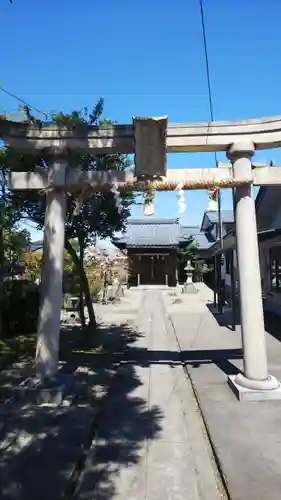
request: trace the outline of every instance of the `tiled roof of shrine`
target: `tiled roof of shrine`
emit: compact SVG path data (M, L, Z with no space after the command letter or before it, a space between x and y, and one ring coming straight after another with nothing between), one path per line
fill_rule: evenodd
M180 231L178 219L151 219L147 220L141 219L132 219L128 221L126 230L120 238L118 238L118 242L123 242L127 248L134 247L176 247L178 244Z
M30 243L28 251L33 252L39 251L43 250L43 240L39 240Z
M199 248L201 250L209 248L212 243L212 242L208 241L207 237L206 237L205 233L200 230L199 226L180 226L180 242L184 242L187 239L192 236L197 243Z
M206 211L204 214L201 226L201 230L205 231L206 230L211 226L218 223L219 222L219 218L218 211ZM234 215L232 210L221 210L221 216L222 222L223 224L227 224L234 223Z
M127 248L138 247L142 248L149 247L177 247L179 243L184 242L188 237L193 236L198 243L199 247L203 249L208 248L210 244L207 239L198 226L181 226L178 219L129 219L126 230L114 243L118 246L124 246Z
M232 210L221 210L221 217L223 222L226 223L230 223L234 222L234 215ZM218 222L218 216L219 218L218 211L210 211L205 213L211 222L216 223Z

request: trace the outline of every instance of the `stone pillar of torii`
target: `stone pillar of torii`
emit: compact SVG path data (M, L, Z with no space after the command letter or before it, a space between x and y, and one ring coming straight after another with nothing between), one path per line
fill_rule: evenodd
M110 189L116 182L122 189L163 191L174 190L180 185L184 189L235 188L236 206L236 230L240 299L242 339L244 360L244 373L228 379L229 383L240 400L281 399L281 389L279 381L268 373L263 312L255 206L252 185L281 185L281 168L251 163L256 149L265 149L281 146L281 117L237 122L222 122L168 125L167 117L155 118L133 118L133 125L118 125L88 128L84 130L70 130L53 125L34 125L5 122L0 122L0 134L8 147L19 153L39 151L53 152L53 161L49 163L47 171L38 169L34 172L11 172L10 187L15 190L46 190L46 207L44 233L44 263L43 267L36 358L37 373L42 380L56 378L58 366L64 247L64 227L66 211L66 193L86 186L96 190ZM65 152L70 149L82 152L102 153L135 153L135 172L92 172L69 168ZM217 169L188 169L166 170L166 152L190 152L225 151L230 163L219 164Z

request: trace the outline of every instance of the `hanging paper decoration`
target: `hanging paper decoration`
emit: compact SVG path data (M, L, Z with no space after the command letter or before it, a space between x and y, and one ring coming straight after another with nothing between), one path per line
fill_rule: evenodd
M148 184L147 190L146 191L144 200L142 208L142 212L144 216L151 216L155 214L154 205L154 198L155 194L153 190Z
M184 195L183 184L181 183L179 183L176 188L176 195L178 202L177 202L179 209L179 213L182 214L185 212L186 208L185 200Z
M122 209L122 203L120 193L119 191L117 182L114 182L112 186L110 191L112 192L114 196L115 202L116 207L119 213L121 213Z
M218 210L217 203L217 197L218 189L216 186L215 188L209 191L209 203L206 211L216 211Z

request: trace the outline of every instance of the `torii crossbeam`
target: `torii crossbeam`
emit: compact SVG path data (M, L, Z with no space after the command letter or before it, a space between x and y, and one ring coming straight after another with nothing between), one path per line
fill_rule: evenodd
M244 354L244 374L229 378L229 383L240 399L258 400L263 399L281 399L280 383L268 373L264 327L255 206L251 185L281 185L281 168L251 163L256 149L267 149L281 146L281 117L231 122L168 125L167 117L156 118L133 118L133 125L119 125L70 130L52 125L33 126L0 121L0 134L7 145L14 151L23 153L39 150L54 154L47 171L42 169L35 172L11 173L10 188L18 190L46 190L46 206L44 240L44 266L42 276L42 297L38 323L37 367L41 378L52 378L57 374L62 286L65 207L65 192L72 191L88 186L95 190L109 189L113 182L117 182L121 189L144 190L148 180L153 190L173 190L180 183L187 189L235 188L237 253L238 261L242 338ZM135 153L135 172L86 172L68 168L66 149L101 153ZM166 151L171 152L183 151L187 152L226 151L230 163L218 165L217 169L194 169L166 170Z

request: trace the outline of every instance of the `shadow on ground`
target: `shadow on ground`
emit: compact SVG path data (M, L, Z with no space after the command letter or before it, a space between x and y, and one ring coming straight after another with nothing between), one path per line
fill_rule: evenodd
M272 312L267 311L264 313L265 327L266 331L271 335L277 340L281 342L281 317L276 314Z
M158 407L148 408L146 399L136 395L135 390L142 385L135 366L119 364L125 352L129 352L139 335L133 328L127 325L112 325L100 329L94 344L85 338L79 340L79 332L65 332L60 359L61 373L72 378L72 393L68 394L68 406L52 409L25 405L20 402L9 405L5 410L5 405L0 405L0 500L54 500L76 498L81 498L75 491L83 469L83 498L106 500L113 498L115 491L115 479L120 467L129 467L140 460L140 451L147 439L155 439L160 431L162 415ZM93 445L94 453L88 453Z
M233 325L240 326L241 324L239 309L239 305L236 306L235 317L234 317L231 309L226 310L222 314L218 314L215 309L213 304L207 304L207 306L219 325L231 329ZM271 335L277 340L281 342L281 317L275 313L270 311L264 311L264 315L265 331Z
M181 365L190 366L193 368L198 368L202 365L210 364L214 364L227 375L236 374L240 371L230 360L238 360L243 359L243 354L242 349L238 348L230 349L198 350L189 350L175 351L150 351L146 349L134 348L127 353L124 359L125 363L135 366L136 365L144 367L148 367L152 365L168 365L172 367L180 364Z
M229 328L227 329L233 330L238 326L241 324L240 318L240 314L238 304L236 307L234 314L233 313L232 309L229 307L224 307L223 311L221 314L217 312L217 308L215 307L213 303L209 303L207 304L206 304L209 310L212 314L213 316L216 320L219 326Z

